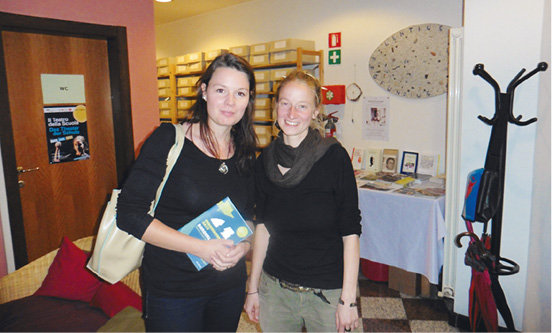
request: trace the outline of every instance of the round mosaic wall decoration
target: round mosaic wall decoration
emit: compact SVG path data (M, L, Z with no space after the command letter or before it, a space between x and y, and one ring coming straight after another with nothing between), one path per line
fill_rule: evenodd
M446 92L448 83L448 35L450 27L442 24L427 23L407 27L395 33L380 44L370 57L369 66L370 74L377 84L389 92L396 95L409 98L425 98L439 95Z

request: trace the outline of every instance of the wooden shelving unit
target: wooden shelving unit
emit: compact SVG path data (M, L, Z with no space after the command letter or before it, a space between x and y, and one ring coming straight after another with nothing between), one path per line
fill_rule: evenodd
M163 97L160 93L160 113L161 121L176 123L188 116L184 111L189 109L196 96L195 77L199 78L205 69L206 64L202 57L201 62L201 69L184 72L180 70L186 63L181 63L172 58L158 59L158 80L170 79L169 91L164 90ZM260 142L259 149L267 146L277 134L278 130L274 127L275 117L272 102L276 89L278 80L270 80L268 85L262 85L262 87L270 87L270 89L256 89L257 99L270 99L269 106L263 105L263 107L255 110L254 126ZM324 81L324 55L323 51L305 50L301 48L297 48L289 51L296 51L296 60L272 64L251 66L255 70L277 70L281 69L290 71L296 68L312 70L313 74L318 77L322 84ZM165 61L168 67L165 71L160 72L160 61ZM188 78L195 82L179 83L179 79L184 80ZM304 56L315 56L307 58L311 59L317 57L317 61L306 61ZM256 85L259 87L264 82L260 82Z

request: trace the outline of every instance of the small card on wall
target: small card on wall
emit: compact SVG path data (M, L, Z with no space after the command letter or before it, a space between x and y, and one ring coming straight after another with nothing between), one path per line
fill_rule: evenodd
M381 149L377 149L369 148L365 150L365 170L369 171L372 173L376 173L382 170L382 153Z

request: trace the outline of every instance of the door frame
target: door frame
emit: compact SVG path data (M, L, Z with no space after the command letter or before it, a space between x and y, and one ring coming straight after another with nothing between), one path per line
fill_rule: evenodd
M28 263L22 210L16 166L15 148L9 101L2 35L2 31L14 31L106 40L107 46L112 103L112 108L117 179L120 186L127 172L134 160L134 148L131 109L129 72L126 27L102 25L14 14L0 12L0 144L6 188L8 212L15 265L16 269Z

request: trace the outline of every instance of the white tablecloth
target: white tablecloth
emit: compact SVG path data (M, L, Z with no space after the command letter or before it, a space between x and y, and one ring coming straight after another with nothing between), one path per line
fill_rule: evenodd
M382 191L363 189L359 188L359 206L362 216L362 233L360 239L360 254L362 258L396 267L426 276L432 285L438 283L439 273L443 263L443 259L445 228L444 216L445 206L445 197L418 197Z

